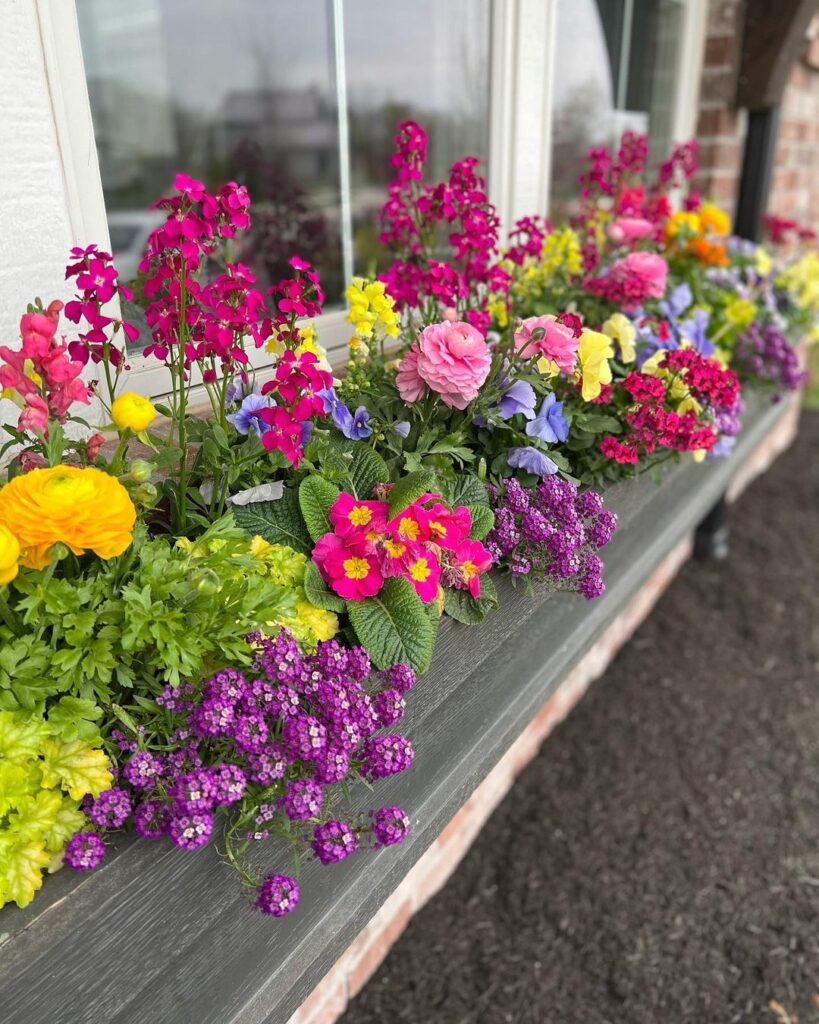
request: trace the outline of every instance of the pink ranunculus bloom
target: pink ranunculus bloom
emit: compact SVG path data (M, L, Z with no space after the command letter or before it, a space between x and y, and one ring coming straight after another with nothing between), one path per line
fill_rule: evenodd
M448 307L444 310L443 317L444 320L450 322L457 322L458 317L457 314L457 310L453 307Z
M651 234L654 229L652 222L642 217L620 217L610 224L608 231L609 238L617 244L627 243L640 240Z
M609 272L609 276L618 281L637 280L643 285L643 298L661 298L665 292L668 272L668 265L663 258L655 254L647 252L634 252L613 264Z
M319 539L312 553L312 558L326 583L343 599L357 601L377 594L384 582L373 547L370 543L353 538L343 538L333 533L327 533Z
M425 328L402 362L396 382L401 397L409 404L422 396L428 387L437 394L448 407L463 410L476 398L489 373L491 362L490 351L481 333L468 323L445 321Z
M518 351L524 350L523 353L526 358L541 357L554 361L562 373L571 374L575 369L579 341L571 327L561 323L551 316L546 315L524 319L514 335L514 343ZM539 336L532 337L537 331Z

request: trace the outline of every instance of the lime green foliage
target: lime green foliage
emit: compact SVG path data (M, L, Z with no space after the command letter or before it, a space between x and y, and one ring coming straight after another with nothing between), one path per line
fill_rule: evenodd
M41 886L44 872L59 867L63 850L68 839L81 828L85 819L79 803L87 794L96 797L113 783L109 761L100 747L101 739L94 723L102 713L92 702L65 697L54 706L48 718L23 711L0 711L0 908L8 901L26 907Z
M258 536L251 541L251 551L259 569L272 583L292 591L296 603L294 613L280 613L276 618L275 623L286 627L304 649L314 649L318 642L331 639L338 630L338 618L333 612L344 608L344 602L338 599L335 606L312 602L312 593L307 591L307 574L309 569L311 582L314 588L316 583L313 573L318 574L315 565L303 554L283 545L271 545ZM318 582L324 587L323 580L318 576Z
M158 693L167 681L176 686L182 680L196 680L226 664L241 666L249 663L251 652L244 638L247 633L296 613L297 595L260 570L250 550L248 537L227 517L214 524L196 541L172 548L165 537L152 538L139 525L132 548L118 559L90 564L75 578L50 579L42 572L22 571L4 593L10 612L0 626L0 709L41 712L49 699L61 694L107 704L127 701L128 692L137 685L141 698Z

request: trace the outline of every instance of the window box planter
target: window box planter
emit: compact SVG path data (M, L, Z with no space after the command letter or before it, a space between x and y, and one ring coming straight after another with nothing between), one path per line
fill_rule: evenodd
M3 1020L15 1024L170 1021L204 1024L260 1024L286 1021L374 914L555 691L661 564L738 478L750 476L782 428L794 402L772 406L751 397L736 448L728 459L697 466L688 460L667 470L659 487L647 476L609 490L606 503L620 515L620 527L606 554L607 593L592 603L500 582L501 608L475 630L445 620L432 668L413 691L402 731L412 738L418 752L413 770L379 785L379 802L404 805L413 819L413 833L401 847L353 858L330 870L313 861L304 865L304 896L296 914L275 923L251 911L231 872L220 864L213 844L194 855L126 836L101 869L83 878L64 871L48 879L38 898L24 911L9 907L0 913L0 1003ZM289 869L285 860L276 866L269 847L259 851L268 869Z

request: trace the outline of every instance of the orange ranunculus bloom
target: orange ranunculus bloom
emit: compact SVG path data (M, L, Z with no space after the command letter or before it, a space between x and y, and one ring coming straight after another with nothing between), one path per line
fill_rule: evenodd
M100 470L60 465L52 468L38 469L12 479L0 491L0 522L14 534L21 548L21 564L29 568L43 569L51 562L50 549L60 542L78 556L89 549L105 560L118 556L131 544L136 511L127 491L117 479Z
M730 262L725 246L720 243L714 242L708 239L703 238L690 241L688 245L689 250L702 264L710 266L728 266Z

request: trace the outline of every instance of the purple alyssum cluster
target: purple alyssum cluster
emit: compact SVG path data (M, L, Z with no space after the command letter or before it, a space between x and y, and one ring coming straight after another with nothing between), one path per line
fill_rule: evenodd
M797 354L785 335L774 324L755 321L737 338L734 351L734 365L762 381L771 383L777 391L796 391L805 380L806 374L800 370Z
M492 484L489 488L496 524L487 537L486 544L496 563L507 567L514 576L529 577L539 574L558 590L578 592L588 599L600 596L606 589L602 579L603 561L595 552L608 544L616 530L616 515L603 507L602 495L592 490L581 492L570 482L550 475L529 491L513 478L506 479L502 492Z
M87 804L86 813L99 830L122 827L131 816L137 834L154 840L166 836L177 846L191 852L206 844L213 834L217 810L234 805L244 840L252 840L283 832L300 839L324 865L339 862L363 846L380 847L402 842L410 826L405 811L391 805L347 823L331 817L332 787L360 776L373 781L408 769L415 754L407 738L384 730L400 721L405 711L405 696L417 679L412 667L401 663L374 675L366 650L332 640L319 644L314 654L303 654L291 634L284 630L274 637L252 636L256 656L248 674L228 668L216 673L201 685L166 686L155 702L174 717L173 748L164 754L135 748L132 738L122 735L116 740L127 757L118 784ZM266 877L257 890L256 907L277 917L292 910L300 896L295 880L276 874ZM89 831L76 836L67 850L66 863L78 870L91 870L103 856L105 847L99 834Z

